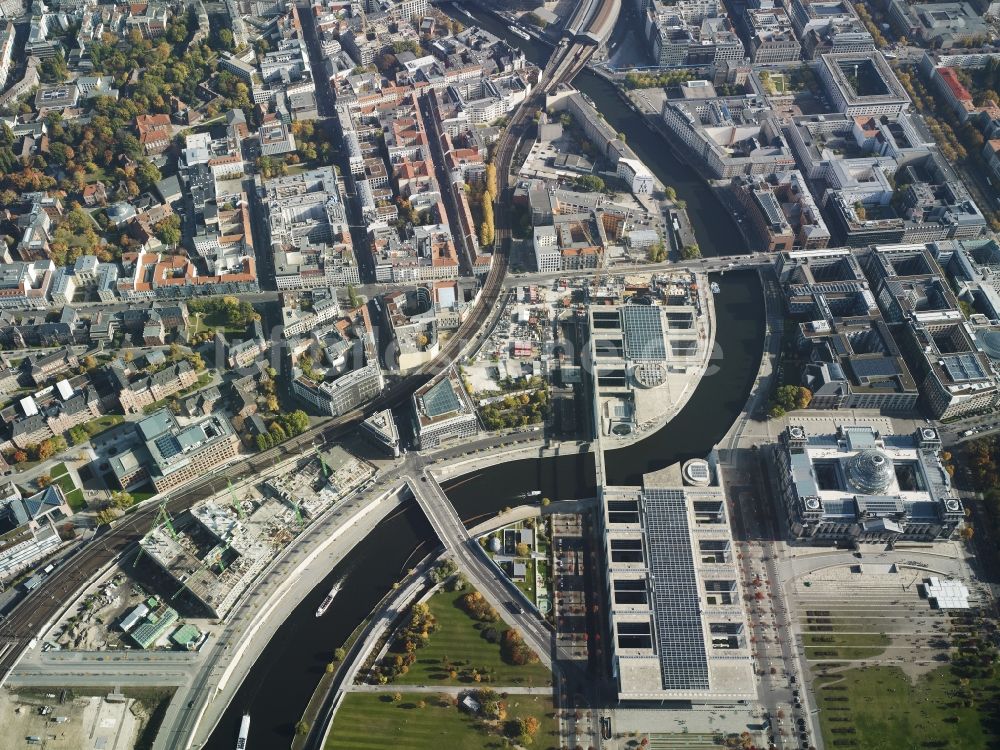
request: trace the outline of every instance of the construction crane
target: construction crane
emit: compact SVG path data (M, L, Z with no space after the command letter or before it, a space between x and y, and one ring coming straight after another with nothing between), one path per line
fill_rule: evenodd
M233 505L240 519L244 521L246 520L246 516L241 504L237 498L230 479L227 479L229 493Z
M166 499L163 499L158 507L158 511L153 523L153 528L162 523L169 532L172 538L176 540L178 535L173 525L171 517L166 507Z
M325 479L329 479L331 472L324 459L319 447L315 448L316 455L320 463L323 473Z
M223 548L220 550L217 558L214 564L218 564L220 574L226 571L226 566L223 559L225 554L230 548L230 544L228 541Z
M163 499L159 505L157 513L152 525L150 533L158 526L162 524L168 531L172 538L176 540L178 535L173 525L171 517L166 507L166 499ZM140 542L138 551L133 562L133 568L139 561L144 551ZM143 538L149 537L147 533Z

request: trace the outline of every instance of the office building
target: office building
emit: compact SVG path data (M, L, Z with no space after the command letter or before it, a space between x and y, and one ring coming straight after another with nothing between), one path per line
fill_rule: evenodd
M820 56L818 66L819 78L829 96L834 110L850 116L869 115L897 115L909 107L911 99L880 52L875 50L865 53L828 53Z
M609 623L612 672L618 699L622 703L665 704L687 708L710 705L714 708L754 700L757 694L749 630L726 499L717 467L700 460L644 476L642 487L605 487L601 489L601 533L607 574L605 598Z
M452 369L415 392L413 398L415 421L415 434L421 450L431 449L449 441L474 437L479 431L477 414L469 396L458 374Z

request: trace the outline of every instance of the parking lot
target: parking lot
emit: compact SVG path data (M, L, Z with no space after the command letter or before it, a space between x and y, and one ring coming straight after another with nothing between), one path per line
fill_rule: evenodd
M553 530L552 538L554 565L553 577L555 622L560 645L577 658L583 660L588 659L587 644L586 599L584 567L586 563L581 515L556 514L552 516Z

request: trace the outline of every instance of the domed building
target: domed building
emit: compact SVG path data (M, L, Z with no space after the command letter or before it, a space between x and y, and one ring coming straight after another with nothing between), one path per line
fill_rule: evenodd
M880 495L888 491L895 478L892 458L879 449L866 449L859 452L846 461L845 469L848 481L852 487L861 493L871 495Z
M795 538L825 544L906 540L927 542L950 537L962 523L965 509L950 485L950 477L940 458L941 442L936 429L926 426L909 435L881 435L869 426L841 425L835 434L809 435L804 426L795 425L787 427L774 450L777 479L791 532Z

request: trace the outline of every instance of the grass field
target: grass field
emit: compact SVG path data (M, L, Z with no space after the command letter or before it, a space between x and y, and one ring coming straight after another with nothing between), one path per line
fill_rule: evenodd
M108 414L97 418L86 423L83 427L90 436L93 437L118 424L124 421L124 416L113 414Z
M526 566L526 573L524 581L516 581L515 584L524 593L532 603L536 601L536 564L535 559L522 559Z
M889 636L879 633L839 633L835 632L819 633L812 632L804 635L804 641L806 648L806 655L809 660L825 659L838 659L845 660L867 658L882 654L890 642Z
M82 488L78 487L69 473L65 463L60 463L53 467L51 478L52 483L58 485L63 492L67 502L73 511L79 511L86 508L86 504Z
M65 494L66 501L72 510L76 512L83 510L87 507L84 495L82 489L77 488Z
M463 670L474 668L481 672L490 672L493 676L492 684L500 686L529 685L551 685L551 672L540 663L521 666L507 664L501 658L499 644L486 641L476 626L480 624L468 616L457 602L470 588L464 591L454 592L439 591L427 601L437 621L437 629L430 637L428 645L416 651L416 660L407 673L400 675L394 680L394 684L469 684L473 678L462 674ZM451 662L459 674L452 679L443 666L446 660ZM501 632L508 628L500 621L493 626Z
M389 702L389 694L349 693L336 716L331 732L324 746L325 750L355 750L391 748L395 750L478 750L507 747L503 736L450 704L445 705L435 694L401 694L402 700L397 703ZM550 698L541 696L509 695L507 720L533 715L542 722L532 746L532 750L547 750L558 747L558 736ZM423 709L417 706L421 699L427 703Z
M965 707L954 694L960 683L949 666L941 666L912 684L900 669L893 667L878 667L849 670L837 676L819 678L816 682L816 695L825 746L829 748L855 748L859 750L922 750L927 747L945 750L985 750L1000 746L1000 735L983 721L987 703L995 704L1000 688L998 681L973 680L970 687L978 705ZM833 730L854 728L854 734Z

